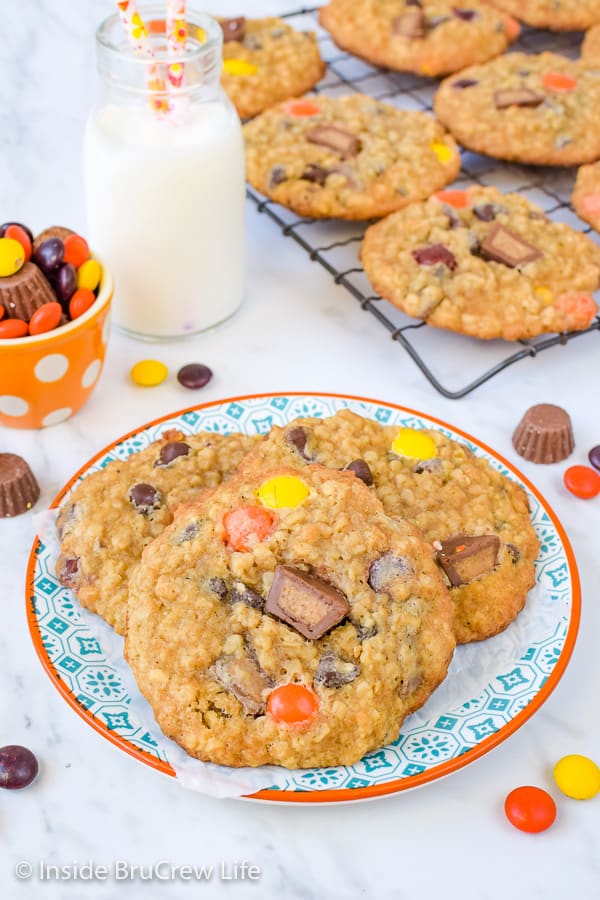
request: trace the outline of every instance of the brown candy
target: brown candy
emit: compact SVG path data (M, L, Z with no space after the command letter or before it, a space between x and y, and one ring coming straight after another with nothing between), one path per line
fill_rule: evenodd
M429 246L414 250L410 253L418 264L429 266L440 264L444 265L452 271L456 268L457 264L454 254L444 245L440 243L436 243Z
M481 255L487 259L498 262L512 268L529 263L539 258L543 255L541 251L526 241L513 231L500 224L494 224L482 242L480 248Z
M52 226L45 229L39 234L35 238L33 242L33 251L35 254L41 243L51 238L58 238L63 241L71 235L75 234L75 232L68 228L61 226Z
M223 33L223 39L224 43L231 41L243 41L245 34L245 30L246 20L244 16L234 17L218 20Z
M271 685L267 678L260 670L256 662L248 657L240 657L227 656L218 658L210 671L214 678L230 693L237 699L248 714L255 716L265 712L264 692L270 689Z
M495 91L493 96L495 105L497 109L504 109L512 106L529 107L533 108L538 106L546 100L544 96L526 88L518 88L514 89L506 89Z
M305 460L309 462L313 461L313 457L306 452L306 446L308 439L308 432L303 426L296 426L285 432L285 442L289 445Z
M329 583L295 568L278 565L275 570L273 581L266 602L265 611L277 617L308 639L316 640L336 625L348 614L350 607L346 597Z
M403 14L394 18L391 24L391 30L393 35L401 36L409 38L421 38L425 36L426 24L425 15L422 9L416 8L408 10Z
M39 486L26 461L16 454L8 453L0 453L0 517L12 517L22 514L31 508L39 498L40 492Z
M309 142L324 146L332 150L344 158L354 156L360 151L360 141L358 137L351 132L341 127L333 125L318 125L306 132L305 137Z
M28 322L35 311L44 304L50 302L56 302L56 296L49 282L39 268L31 262L26 262L19 271L14 274L0 278L0 306L4 307L7 318L16 318Z
M497 535L468 536L463 534L459 534L440 542L442 547L437 554L437 561L454 587L466 584L491 571L497 565L500 541Z
M550 404L540 404L532 407L526 411L514 432L512 440L513 446L519 455L528 460L540 464L550 464L564 460L571 454L574 448L574 439L571 421L568 413L560 407Z

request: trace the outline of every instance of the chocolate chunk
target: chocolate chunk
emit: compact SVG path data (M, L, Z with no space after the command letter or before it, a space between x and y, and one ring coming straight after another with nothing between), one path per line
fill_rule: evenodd
M354 156L360 151L360 141L358 137L344 128L333 125L317 125L305 133L305 137L307 141L329 148L339 155L345 158Z
M285 441L304 459L309 462L313 461L313 457L305 451L308 438L308 432L303 426L296 426L285 432Z
M373 477L369 466L364 459L357 459L344 466L345 470L351 471L368 486L373 486Z
M496 217L498 208L496 204L488 203L483 204L478 204L473 207L473 213L480 221L489 222L494 221L495 217Z
M251 588L247 586L242 582L235 582L232 589L231 600L233 603L242 602L248 606L262 611L264 607L265 602L263 597Z
M350 606L345 596L328 582L295 568L278 565L272 583L267 599L265 610L291 626L303 636L312 640L318 639L342 620L349 612Z
M146 483L137 483L130 488L129 493L129 497L137 512L145 515L149 514L152 510L160 507L162 500L162 496L159 490L158 490L151 485Z
M247 714L255 716L265 713L265 706L264 693L271 688L269 680L261 671L257 663L248 657L241 657L226 656L218 658L209 671L220 684L239 701Z
M173 462L177 457L189 455L190 447L187 443L179 441L174 441L164 444L160 451L158 460L154 464L154 466L166 466Z
M407 11L403 14L394 18L391 23L391 30L393 35L411 38L424 38L426 25L425 14L421 8L415 8Z
M190 541L198 534L200 523L196 521L189 522L182 531L175 535L173 539L173 544L181 544Z
M444 214L445 214L449 221L449 227L453 230L456 228L461 226L462 222L460 218L454 209L448 204L442 204L442 210Z
M208 584L208 588L222 600L226 600L228 595L228 590L227 585L224 579L216 576L209 578Z
M56 563L56 574L60 583L66 587L75 590L78 588L80 579L79 564L79 557L65 556L61 554Z
M545 97L527 88L516 88L514 89L506 89L495 91L493 96L495 105L497 109L504 109L512 106L527 107L535 108L545 101Z
M453 82L451 86L456 89L463 90L475 86L479 83L478 81L473 79L463 78L464 79L459 79Z
M283 182L287 180L287 175L284 166L280 165L276 165L271 168L268 178L268 188L271 189Z
M356 679L360 673L360 666L348 661L343 660L330 651L326 651L321 658L318 665L313 679L314 683L329 688L338 688L350 683Z
M10 453L0 453L0 517L7 518L22 514L32 508L40 496L40 489L36 479L26 461L20 456Z
M517 546L512 543L507 543L506 548L512 559L512 563L515 564L520 560L521 554L520 550Z
M411 254L415 260L419 265L432 266L440 263L446 266L451 270L455 269L457 265L456 259L450 250L441 243L437 243L429 246L420 248L413 250Z
M477 14L475 10L453 7L452 10L454 16L464 21L471 21L475 18Z
M463 534L459 534L441 542L441 549L437 554L437 561L454 587L466 584L491 571L497 564L500 541L497 535L468 536Z
M417 463L413 469L413 472L417 474L430 473L437 473L441 471L443 467L442 460L437 457L428 460L424 460Z
M300 176L300 178L323 186L325 183L329 173L329 170L317 164L308 164Z
M218 20L223 33L223 39L224 43L231 41L242 41L245 36L245 30L246 20L244 16L235 17Z
M528 460L540 464L550 464L564 460L571 454L574 448L574 439L571 420L569 414L561 407L550 404L539 404L532 407L525 412L512 437L513 446L519 455Z
M513 231L500 224L495 224L482 241L480 249L481 255L486 259L498 262L512 268L526 264L539 258L543 255L541 251L526 241Z
M361 643L373 637L378 633L378 628L374 625L370 626L366 626L359 623L353 621L352 623L356 631L357 640Z
M377 593L387 592L392 583L397 577L404 581L408 580L413 574L413 569L409 562L406 558L397 556L391 552L387 552L370 564L368 576L368 583L373 590Z

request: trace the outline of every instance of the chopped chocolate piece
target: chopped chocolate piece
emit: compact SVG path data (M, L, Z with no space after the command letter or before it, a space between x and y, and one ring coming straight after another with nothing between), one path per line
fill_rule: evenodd
M394 18L391 23L391 30L393 35L411 38L420 38L424 37L426 24L425 15L422 9L418 7L407 11L403 14Z
M328 582L295 568L278 565L275 570L275 575L267 599L265 610L291 626L303 636L312 640L319 638L336 625L349 613L350 606L345 596Z
M329 173L329 170L317 164L308 164L300 176L300 178L323 186L325 183Z
M225 600L228 595L228 589L225 580L219 577L214 576L209 579L208 584L209 589L218 596L220 600Z
M79 566L79 558L60 555L56 563L56 574L60 583L64 586L74 590L78 589L80 577Z
M500 541L497 535L468 536L463 534L459 534L441 542L441 549L437 554L437 561L454 587L466 584L491 571L497 564Z
M442 210L444 214L445 214L449 221L449 225L452 230L456 228L461 226L462 223L460 218L457 214L453 207L448 204L442 204Z
M431 266L440 263L446 266L451 270L455 269L457 265L456 259L450 250L441 243L437 243L429 246L420 248L413 250L411 255L419 265Z
M200 522L194 521L186 525L186 527L173 538L173 544L181 544L191 540L198 534L199 530Z
M344 468L347 470L351 471L368 486L373 486L373 477L369 466L364 459L356 459L349 463Z
M209 671L220 684L237 699L248 714L254 716L263 714L265 710L264 694L271 686L268 680L258 667L257 663L247 657L224 656L217 659Z
M356 679L360 673L360 666L348 661L343 660L332 652L328 650L322 656L317 667L314 677L314 683L329 688L338 688L350 683Z
M424 472L433 473L441 472L443 466L442 460L437 457L435 458L421 461L414 466L413 472L417 474L423 474Z
M373 637L378 633L378 628L374 625L370 626L366 626L359 623L353 621L352 623L356 631L356 635L357 639L361 643Z
M471 21L475 18L477 14L475 10L453 7L452 10L453 14L458 18L464 21Z
M306 452L306 446L308 438L308 432L303 426L297 426L285 432L285 441L293 447L302 458L309 462L313 461L313 457Z
M220 19L219 21L223 34L223 39L224 43L231 41L243 41L245 34L245 30L246 20L244 16Z
M512 558L512 563L515 564L520 560L521 554L520 550L517 546L512 543L507 543L506 548Z
M268 178L268 186L270 190L288 179L284 166L280 165L276 165L271 168Z
M512 106L529 107L533 108L538 106L545 101L545 97L527 88L517 88L513 89L506 89L495 91L493 96L495 105L497 109L504 109Z
M333 125L317 125L305 133L305 137L307 141L332 149L336 153L345 158L354 156L360 151L360 140L356 135L344 128Z
M478 81L473 79L463 78L464 79L459 79L453 82L451 86L456 89L463 90L475 86L479 83Z
M265 603L264 598L258 593L240 581L234 583L232 590L231 599L232 603L243 602L248 606L262 611Z
M494 224L480 245L481 253L484 258L498 262L512 268L529 263L539 258L543 255L541 251L526 241L513 231L500 224Z
M152 510L160 507L162 500L162 496L159 490L147 483L137 483L130 488L129 493L129 497L137 512L145 515L149 514Z
M514 449L524 458L537 464L550 464L564 460L571 454L574 448L574 438L570 416L563 408L550 404L539 404L532 407L525 412L513 435L512 441Z
M166 466L173 462L177 457L188 455L190 451L190 447L187 443L179 441L174 441L163 445L160 451L158 460L155 461L154 466Z
M388 552L372 562L369 568L368 583L376 593L387 592L393 580L399 578L405 581L409 579L413 574L413 569L409 562L406 558L395 556L392 552Z
M39 485L28 464L22 457L11 453L0 453L0 517L7 518L22 514L30 509L38 500L40 493Z
M497 204L489 203L482 204L478 204L473 207L473 213L480 221L489 222L493 221L500 212L506 211L506 208Z

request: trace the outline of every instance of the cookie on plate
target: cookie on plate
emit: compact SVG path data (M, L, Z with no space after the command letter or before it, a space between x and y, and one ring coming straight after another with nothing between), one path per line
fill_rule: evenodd
M455 142L434 118L423 112L403 110L361 94L335 98L315 96L278 104L244 126L247 178L254 188L302 216L321 218L364 219L379 217L429 195L454 179L460 168L460 158Z
M243 460L240 471L275 465L292 465L305 471L311 463L352 470L378 496L388 516L405 518L417 526L426 540L436 548L438 562L450 587L454 604L453 625L458 644L484 639L506 629L522 608L535 579L534 566L539 546L530 518L527 498L524 490L462 444L433 429L419 430L382 425L345 409L326 419L301 418L277 428Z
M346 0L332 0L320 10L319 20L340 47L374 64L401 71L409 71L428 76L437 76L457 71L468 65L484 62L503 52L520 30L517 22L478 0L459 2L454 0Z
M242 118L252 117L279 101L300 95L311 89L324 75L326 67L320 56L314 32L297 31L279 18L249 19L241 16L234 18L220 19L223 36L223 68L221 83Z
M584 30L596 23L600 22L600 0L490 0L493 5L504 12L515 16L523 22L533 27L549 29L555 31Z
M581 61L584 65L593 67L600 66L600 23L587 31L582 44L581 51Z
M434 563L433 552L410 524L389 519L376 497L353 475L313 466L300 472L293 468L247 471L177 512L174 523L146 549L131 581L126 656L140 689L152 706L161 729L193 756L227 766L258 766L271 763L290 768L353 764L367 752L396 739L404 717L422 705L445 676L454 650L450 598Z
M572 203L578 215L592 226L596 231L600 233L600 162L583 166L578 171L572 197Z
M57 527L61 548L56 567L57 576L63 585L73 590L81 604L102 617L121 634L125 632L129 574L139 561L144 546L154 539L173 520L173 512L179 504L195 497L203 490L214 487L235 471L242 458L259 438L235 433L227 436L210 432L188 435L175 430L167 430L161 439L124 460L112 460L104 468L85 477L68 497L58 514Z
M461 144L471 150L497 158L533 164L568 166L594 161L600 156L600 120L597 115L600 99L600 72L553 53L534 55L514 52L482 65L470 67L444 81L435 95L434 106L436 114Z
M479 338L517 340L545 333L582 330L589 327L598 309L591 295L600 285L600 249L589 237L547 217L521 194L502 194L494 188L472 187L465 191L442 191L424 203L416 203L368 228L360 249L360 259L375 291L409 315L419 318L432 325Z

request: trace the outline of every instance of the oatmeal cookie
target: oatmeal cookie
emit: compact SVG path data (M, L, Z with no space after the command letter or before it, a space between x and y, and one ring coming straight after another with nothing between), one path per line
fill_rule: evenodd
M600 23L587 31L582 44L581 51L581 61L584 65L594 67L600 67Z
M457 71L468 65L484 62L503 52L520 30L517 22L478 0L460 3L454 0L342 0L331 0L320 12L320 21L340 47L374 64L401 71L409 71L428 76L438 76Z
M521 487L497 471L485 460L474 455L466 445L450 439L437 430L417 430L386 426L346 410L326 419L301 418L274 429L243 461L240 471L275 465L293 465L304 472L311 463L352 470L378 497L388 515L412 521L435 548L437 561L451 590L454 606L453 625L458 644L480 640L504 630L519 613L535 580L534 565L539 545L530 519L527 496Z
M82 605L97 613L120 633L124 633L129 575L140 558L144 546L154 539L173 520L173 512L178 505L195 497L202 491L215 486L235 471L242 458L256 443L258 437L239 434L223 435L206 432L191 436L172 429L144 450L133 454L125 461L117 460L109 462L106 467L85 477L68 497L57 518L57 530L62 547L55 571L62 584L73 590Z
M460 169L460 159L455 142L432 117L423 112L401 110L360 93L337 98L317 96L280 104L263 113L244 127L247 175L249 181L256 189L302 216L320 218L365 219L382 216L430 194L453 180Z
M248 19L241 16L236 18L220 19L224 39L223 48L224 63L221 83L242 118L248 118L256 115L277 102L300 95L311 89L323 77L326 67L320 56L314 32L299 32L278 18Z
M600 121L596 113L600 103L600 72L553 53L546 52L541 54L510 53L482 65L469 67L444 81L435 95L434 106L436 114L462 145L471 150L497 158L531 164L569 166L594 161L600 157Z
M557 31L584 30L600 21L600 0L488 0L497 8L516 17L523 22L533 27Z
M247 471L177 511L174 522L145 551L131 579L126 658L164 733L197 758L229 766L281 765L290 768L353 764L366 753L396 739L404 717L422 705L445 676L455 645L451 622L451 601L434 562L432 550L409 523L390 519L375 496L352 474L315 467Z
M583 166L578 171L572 197L572 203L578 215L592 226L596 231L600 233L600 162Z
M600 249L591 239L562 223L552 221L521 194L502 194L494 188L472 187L465 191L443 191L423 203L414 204L367 229L359 255L374 290L409 315L424 319L428 324L480 338L525 339L542 333L582 330L589 327L598 309L590 293L600 286Z

